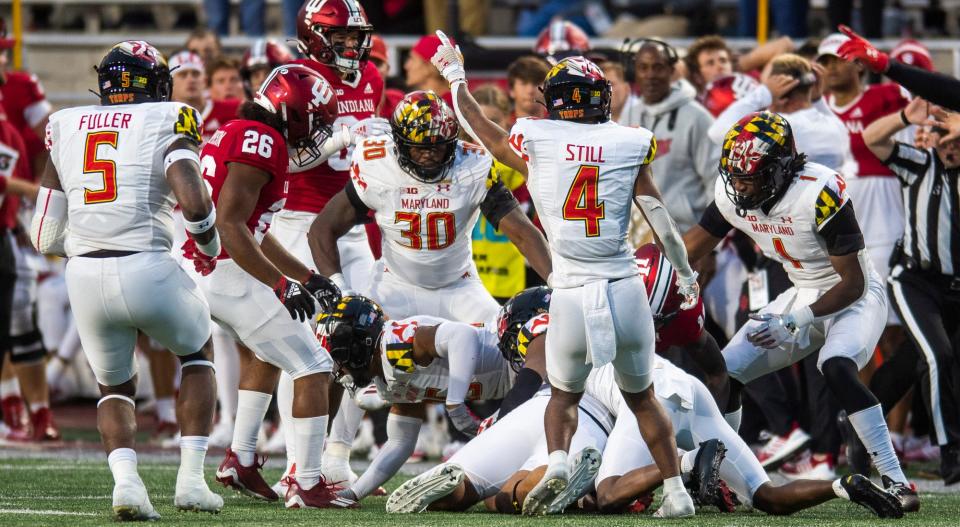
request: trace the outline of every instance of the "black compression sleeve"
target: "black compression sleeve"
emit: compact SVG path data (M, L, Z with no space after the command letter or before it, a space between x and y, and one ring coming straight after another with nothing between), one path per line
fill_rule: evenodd
M497 180L488 190L484 199L480 205L481 212L487 220L495 229L499 229L499 223L506 215L519 206L519 203L508 188L501 181Z
M359 196L353 184L349 180L344 189L347 197L356 212L355 222L358 224L369 223L373 220L369 216L370 209L363 202Z
M832 256L840 256L858 251L865 247L863 236L856 218L853 203L848 201L818 233L826 242L828 254Z
M903 64L895 60L891 60L886 76L900 84L914 94L949 110L960 111L960 79L947 75L935 72L930 72L918 67Z
M497 420L501 419L507 414L528 400L532 398L543 384L543 380L537 372L531 369L523 368L519 372L516 378L515 383L503 400L498 415Z
M717 238L722 238L726 236L733 227L723 216L714 200L707 208L699 221L699 225L710 234Z

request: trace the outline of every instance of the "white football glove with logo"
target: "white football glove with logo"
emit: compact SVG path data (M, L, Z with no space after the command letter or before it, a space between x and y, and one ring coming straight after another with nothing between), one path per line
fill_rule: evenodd
M700 288L697 281L698 275L696 271L687 277L683 277L678 272L678 277L677 282L679 293L683 296L684 300L680 306L680 310L688 310L693 308L697 305L700 292Z
M362 139L369 137L383 135L387 135L391 133L390 123L387 119L379 117L368 117L357 122L350 126L350 132L353 137L354 145Z
M441 42L431 60L431 62L452 87L456 84L465 82L465 73L463 56L458 45L454 46L446 35L441 30L437 30L436 33Z
M757 330L747 335L747 340L757 346L768 349L776 348L785 342L795 338L801 330L813 323L814 316L811 310L808 306L796 311L782 315L778 314L750 314L751 319L762 323Z
M320 165L332 156L349 147L354 143L353 135L350 128L342 124L334 127L331 136L319 146L319 156L314 156L311 152L288 147L288 152L290 159L288 166L289 173L297 173L312 169Z

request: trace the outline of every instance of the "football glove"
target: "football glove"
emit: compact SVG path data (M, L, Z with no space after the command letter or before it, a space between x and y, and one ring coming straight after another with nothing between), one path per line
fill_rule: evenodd
M678 274L677 284L679 293L683 296L684 300L680 306L680 310L688 310L694 308L697 304L700 291L699 285L697 281L698 276L698 272L692 272L691 276L684 278Z
M751 319L762 323L757 330L747 335L748 342L763 348L772 349L797 336L800 330L810 325L813 321L813 314L809 307L805 307L799 310L782 315L776 314L750 314Z
M217 263L217 258L209 256L199 251L193 238L189 238L182 246L182 253L184 258L192 260L196 271L202 276L206 276L213 272Z
M374 136L391 134L391 127L388 120L380 117L368 117L357 122L350 126L349 130L353 138L354 144L362 138Z
M303 287L316 299L322 311L327 312L331 311L339 301L341 297L341 292L339 287L332 281L328 278L311 271L310 277L303 283Z
M480 422L479 418L464 404L460 404L453 407L447 407L447 414L453 424L457 430L470 437L476 436L479 430Z
M285 276L281 276L281 278L274 287L273 290L281 302L288 311L293 319L303 321L310 319L315 314L315 308L313 296L299 283L295 281L288 280Z
M840 25L838 29L851 39L844 43L839 47L838 52L839 56L848 61L858 61L871 70L876 73L885 73L889 67L890 57L885 53L880 51L867 40L859 35L846 25Z
M437 30L436 33L441 42L431 59L431 63L435 66L451 86L461 82L465 82L465 73L463 56L458 46L454 46L446 35L441 30Z

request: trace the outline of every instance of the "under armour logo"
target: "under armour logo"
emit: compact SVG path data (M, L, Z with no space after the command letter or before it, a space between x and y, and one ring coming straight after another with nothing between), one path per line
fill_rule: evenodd
M448 193L451 189L451 185L449 184L438 184L437 187L437 191L439 192L444 191L448 191Z

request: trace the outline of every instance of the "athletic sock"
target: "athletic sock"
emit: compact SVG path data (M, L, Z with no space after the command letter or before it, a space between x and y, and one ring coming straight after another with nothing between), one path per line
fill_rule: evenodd
M239 390L237 412L231 449L235 452L242 466L249 466L254 463L258 433L272 397L271 394L248 390Z
M888 477L897 482L908 483L907 479L902 471L899 461L895 453L884 416L880 404L878 404L848 415L848 418L868 452L879 473Z
M841 479L837 479L832 482L832 488L836 496L843 499L850 500L849 495L841 483Z
M741 423L742 417L742 405L741 407L732 412L724 414L724 419L730 426L734 431L738 432Z
M175 399L172 397L164 397L156 399L156 414L159 421L162 422L176 423Z
M21 395L20 387L16 376L5 380L0 381L0 399L6 398L12 396L20 397Z
M292 423L293 418L292 409L294 398L294 381L292 377L285 372L281 372L277 388L277 406L279 417L279 425L274 434L282 434L284 441L288 469L295 461L295 434Z
M328 415L312 417L300 418L294 417L292 431L295 436L296 478L298 484L304 490L308 490L317 484L321 476L321 463L323 446L327 427Z
M693 469L696 456L699 451L699 446L693 450L684 453L680 458L680 468L681 474L685 474L690 473Z
M203 472L203 466L205 457L208 447L208 436L181 436L180 441L181 458L177 478L178 483L183 479L198 479L202 481L204 477Z
M663 492L665 496L678 492L687 493L681 477L679 476L675 476L663 480Z
M137 456L135 451L130 448L119 448L110 452L108 456L108 463L116 485L125 480L133 479L140 480L137 470Z

